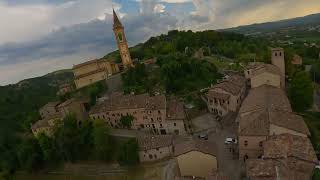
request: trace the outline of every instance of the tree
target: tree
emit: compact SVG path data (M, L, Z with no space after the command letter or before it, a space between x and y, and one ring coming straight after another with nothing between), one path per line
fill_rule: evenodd
M131 139L121 145L120 150L118 156L118 161L120 165L128 165L130 166L135 165L139 163L138 145L138 144L136 139Z
M302 72L297 72L290 83L288 91L289 98L291 102L292 106L294 110L300 112L308 109L312 107L313 101L313 87L312 82L309 75L305 72L301 71Z
M29 171L35 170L40 168L42 165L43 160L42 155L41 149L36 139L32 138L31 139L27 139L23 140L18 149L18 157L20 164L21 167Z
M41 148L43 155L43 160L50 164L58 162L60 160L58 155L57 152L55 144L53 138L47 136L46 134L42 133L37 138L39 144Z
M120 120L122 127L130 129L132 126L132 122L134 119L134 117L130 115L126 115L128 116L122 116L120 119Z
M111 138L109 135L109 130L106 126L105 122L104 122L101 120L96 120L94 123L93 127L93 131L92 135L94 147L94 154L96 159L98 160L102 160L107 161L111 160L112 156L112 149Z

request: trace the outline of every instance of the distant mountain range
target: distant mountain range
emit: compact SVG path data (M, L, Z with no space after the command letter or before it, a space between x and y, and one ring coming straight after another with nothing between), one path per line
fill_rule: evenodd
M301 28L305 29L307 28L310 30L315 30L320 31L320 13L316 14L314 14L302 17L298 17L296 18L283 20L272 22L268 22L259 24L255 24L242 26L231 28L220 30L223 31L230 31L249 35L262 34L286 29L295 28Z

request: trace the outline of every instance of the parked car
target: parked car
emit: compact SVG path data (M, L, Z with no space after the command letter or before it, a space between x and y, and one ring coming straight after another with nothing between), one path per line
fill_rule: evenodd
M226 138L225 143L226 144L237 144L237 140L234 138Z
M208 139L208 134L206 133L202 133L197 136L201 139L209 140Z

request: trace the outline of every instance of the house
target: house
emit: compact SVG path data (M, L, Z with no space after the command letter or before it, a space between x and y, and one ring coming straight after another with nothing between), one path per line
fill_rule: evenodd
M245 76L248 80L249 84L250 84L251 88L255 88L260 86L263 85L269 85L280 88L281 86L281 74L280 70L277 66L270 64L256 63L252 63L254 64L249 64L246 68L245 72Z
M225 80L211 87L207 93L206 94L206 101L209 112L220 116L224 116L228 114L230 112L236 112L240 106L245 94L246 88L246 83L245 78L239 75L232 75Z
M39 109L40 117L41 115L41 120L38 121L32 125L31 124L31 129L34 135L36 136L41 133L45 133L46 135L51 136L53 127L58 123L56 122L62 121L66 116L70 114L74 114L77 118L78 121L79 119L79 124L81 124L81 122L80 121L85 119L88 117L87 112L88 107L87 102L88 104L88 99L82 98L72 98L62 103L57 101L55 102L50 102L45 105Z
M138 137L139 151L139 156L140 162L151 162L159 160L170 157L172 155L173 149L173 136L171 135L144 135L146 136L142 136Z
M292 59L291 64L299 66L303 65L302 64L302 60L301 56L300 56L296 54L295 54Z
M91 109L90 114L91 119L103 119L110 127L117 128L121 128L121 124L120 119L124 116L133 116L132 129L135 129L145 131L152 132L156 134L186 134L186 131L184 127L184 111L183 106L180 102L174 101L167 101L164 95L151 96L147 94L133 95L124 95L121 93L113 93L108 100L98 104Z
M166 112L166 121L168 132L168 133L178 135L186 135L187 133L185 123L186 119L186 115L183 102L180 101L174 98L167 101Z
M31 126L32 133L37 137L38 135L43 133L44 134L48 136L52 136L52 129L47 120L40 120L38 121L32 125Z
M89 100L86 98L71 98L62 103L57 106L58 110L61 114L64 118L65 117L70 114L74 114L79 122L88 118L88 112L87 114Z
M208 178L212 174L218 172L218 165L216 148L215 144L209 143L209 142L196 139L176 144L174 147L174 153L175 159L178 165L179 169L180 176L186 178L190 177L199 178Z
M303 137L308 137L310 133L302 117L292 112L291 106L285 93L282 89L267 85L264 85L257 88L251 89L248 95L243 102L238 115L237 120L238 124L238 132L239 158L245 160L249 158L257 158L263 156L263 142L271 136L287 133Z
M74 80L77 89L90 85L99 81L107 79L110 76L114 74L119 72L119 68L117 64L108 61L103 59L97 59L89 61L76 65L73 66Z
M276 87L280 87L284 89L285 85L285 69L284 50L281 48L272 48L271 51L271 60L272 64L267 64L260 62L256 62L248 63L250 64L246 67L244 72L245 76L252 88L258 87L262 85L271 85Z
M251 179L262 179L266 178L273 179L301 180L310 180L312 176L314 168L318 161L314 150L310 141L307 137L303 137L289 134L283 134L279 135L273 136L263 143L264 154L262 159L252 159L248 160L247 165L247 176Z
M59 101L53 101L55 102L50 102L46 104L42 107L39 109L39 113L42 119L47 119L51 117L51 116L55 116L56 114L60 114L57 107L60 103Z

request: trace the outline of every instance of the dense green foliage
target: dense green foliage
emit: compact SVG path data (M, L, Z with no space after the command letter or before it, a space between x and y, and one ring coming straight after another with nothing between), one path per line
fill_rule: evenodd
M38 109L49 101L57 100L56 93L58 89L58 85L70 81L73 75L70 71L61 71L46 75L46 76L21 81L18 84L5 86L0 87L0 165L0 172L4 170L5 174L14 172L18 168L30 169L30 167L38 168L34 164L39 157L30 153L30 157L22 157L29 151L37 152L38 148L34 143L34 141L29 139L30 125L32 123L39 119ZM27 159L29 158L35 158L33 159Z
M151 90L152 86L151 81L148 79L150 78L147 73L146 68L144 64L137 64L135 68L131 68L124 74L122 76L123 83L124 87L123 88L125 93L127 93L127 94L132 92L139 93L139 94L144 93Z
M125 115L127 116L122 116L120 119L120 120L122 127L130 129L132 127L132 123L134 119L134 117L130 115Z
M270 55L268 48L268 42L263 39L257 38L248 38L243 35L239 34L224 32L219 32L211 30L202 32L182 31L173 30L168 32L168 34L150 38L147 42L142 45L140 45L141 49L135 49L135 52L140 55L140 59L146 59L162 55L166 55L178 52L183 53L187 53L188 56L193 56L194 52L200 48L204 49L204 55L215 54L222 55L231 58L237 59L241 59L244 61L254 61L250 54L255 54L255 59L258 61L265 61L269 59ZM139 53L137 51L142 51Z
M302 72L297 72L293 77L292 81L290 83L288 91L288 95L294 110L299 112L304 111L312 107L313 101L313 87L312 82L308 73L301 71Z
M107 134L109 134L109 130L106 126L105 122L101 120L96 120L93 125L94 127L92 135L94 147L94 155L95 159L106 161L108 161L112 159L112 155L114 147L114 145L112 148L113 141L112 143L112 138Z
M130 139L119 148L118 160L121 165L130 165L128 166L136 165L138 162L139 164L138 144L136 140L137 139Z
M304 118L306 123L307 124L310 131L311 135L310 139L314 147L317 152L320 152L320 113L312 112L305 112L303 115Z
M312 180L320 180L320 170L318 169L317 168L314 172L314 174L312 178Z
M100 81L90 85L74 91L66 94L62 96L60 96L60 100L63 101L72 97L89 97L90 99L90 105L92 106L96 104L96 101L98 97L102 95L102 93L106 92L108 88L106 82L104 81Z
M201 61L193 58L189 58L186 56L177 54L175 55L171 55L163 56L159 57L158 62L156 62L160 65L161 71L161 75L160 77L164 85L167 92L176 93L186 93L210 86L210 84L215 83L217 79L221 77L218 72L217 68L213 64L206 61Z

